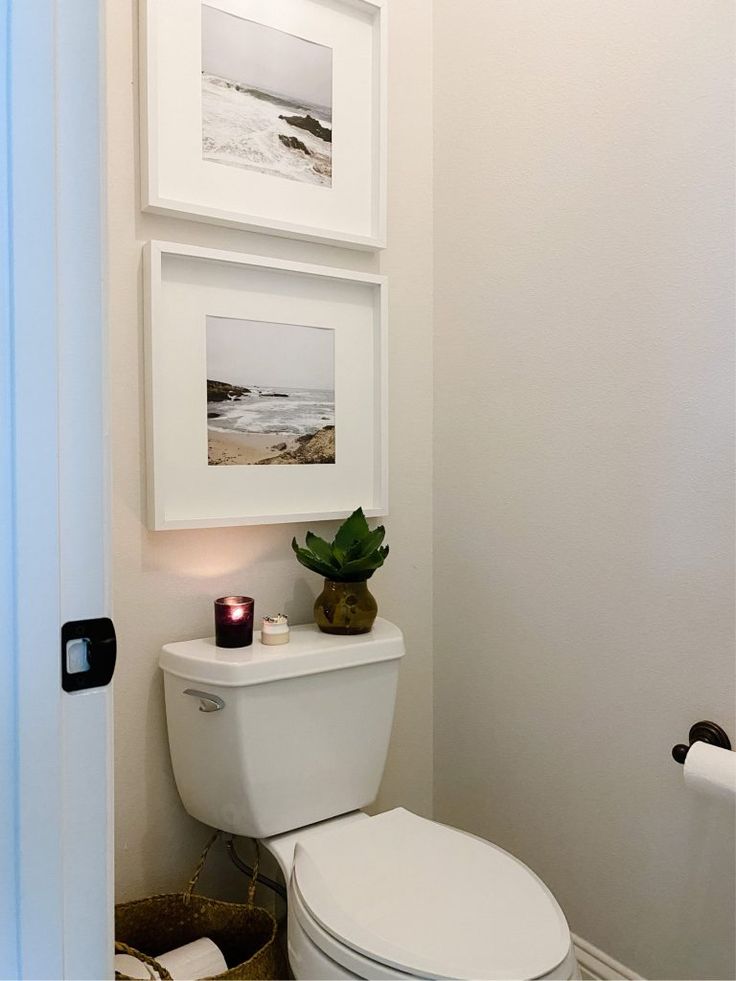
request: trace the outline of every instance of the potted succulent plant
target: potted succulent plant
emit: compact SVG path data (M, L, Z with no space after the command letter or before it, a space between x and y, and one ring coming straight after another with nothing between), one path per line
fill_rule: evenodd
M390 548L382 545L386 530L382 525L371 531L361 508L357 508L341 526L331 544L311 532L307 532L305 547L300 547L294 537L292 547L298 560L302 565L324 577L324 589L313 605L316 623L323 632L335 634L361 634L371 631L377 612L377 603L367 588L367 581L384 563Z

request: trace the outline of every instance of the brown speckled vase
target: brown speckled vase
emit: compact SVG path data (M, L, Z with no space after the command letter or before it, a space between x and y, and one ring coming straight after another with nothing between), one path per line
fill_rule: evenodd
M315 620L320 630L328 634L351 635L367 633L371 630L378 611L377 602L368 589L366 581L356 582L338 582L325 579L323 590L315 602L314 609Z

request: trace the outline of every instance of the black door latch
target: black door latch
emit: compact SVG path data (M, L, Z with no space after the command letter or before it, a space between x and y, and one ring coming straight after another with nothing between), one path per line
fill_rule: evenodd
M67 692L74 692L107 686L113 677L116 660L116 637L113 623L108 617L67 622L61 628L61 663L62 689Z

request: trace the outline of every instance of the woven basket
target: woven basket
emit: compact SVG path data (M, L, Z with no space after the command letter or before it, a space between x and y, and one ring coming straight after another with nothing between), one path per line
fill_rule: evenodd
M115 911L116 953L128 953L154 968L163 981L170 981L171 976L150 952L159 952L173 949L207 936L220 948L230 969L217 975L216 979L243 979L247 981L269 981L286 977L286 965L281 946L277 939L277 923L269 912L253 905L258 861L248 889L247 904L239 904L211 899L192 893L211 847L219 835L219 831L207 843L193 875L183 892L156 896L117 905ZM115 978L128 981L127 976L116 972Z

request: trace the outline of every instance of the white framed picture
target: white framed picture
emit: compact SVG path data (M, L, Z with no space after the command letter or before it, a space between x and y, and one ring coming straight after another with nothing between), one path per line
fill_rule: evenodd
M387 0L140 0L142 206L144 210L275 234L374 250L385 246Z
M151 242L146 247L146 358L148 522L152 530L279 523L343 518L360 505L369 517L387 513L387 285L384 277L171 243Z

